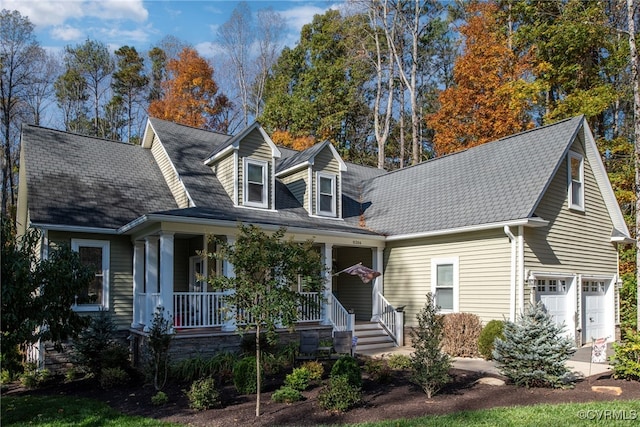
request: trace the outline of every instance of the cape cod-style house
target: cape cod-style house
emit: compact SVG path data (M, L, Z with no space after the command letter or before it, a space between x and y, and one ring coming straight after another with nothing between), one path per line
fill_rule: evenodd
M632 242L585 117L575 117L393 172L346 163L330 143L323 142L301 152L276 146L257 122L233 137L150 118L140 145L103 140L30 125L23 126L18 209L18 230L34 227L42 230L41 257L57 244L68 243L98 269L93 287L78 297L73 309L90 314L107 309L121 330L135 341L143 339L156 306L163 306L173 318L176 332L174 345L183 356L226 348L238 338L220 293L208 287L201 276L233 274L233 266L200 257L201 251L214 251L207 237L213 235L233 243L239 222L255 224L268 231L284 226L295 240L313 239L323 256L327 271L337 272L360 262L383 274L366 284L356 276L341 274L327 275L321 310L301 307L298 328L313 328L329 335L336 330L352 330L358 338L358 347L404 345L404 329L412 326L428 292L433 292L443 313L468 312L477 314L484 323L492 319L516 319L527 303L541 300L578 346L595 338L615 339L618 322L618 245ZM43 362L47 347L38 348Z

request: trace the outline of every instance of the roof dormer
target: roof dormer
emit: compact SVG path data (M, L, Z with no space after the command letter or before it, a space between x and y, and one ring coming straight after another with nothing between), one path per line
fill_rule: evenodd
M276 177L286 185L289 190L311 216L318 216L336 218L342 218L341 194L342 184L342 172L346 171L346 165L330 142L326 141L317 144L306 150L297 153L281 161L276 169Z
M281 157L280 151L259 124L256 122L231 139L227 143L220 146L208 156L204 163L211 168L233 201L234 205L262 209L275 209L275 160Z

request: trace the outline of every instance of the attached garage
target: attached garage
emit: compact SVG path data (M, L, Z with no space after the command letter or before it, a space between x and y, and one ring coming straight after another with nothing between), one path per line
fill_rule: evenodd
M581 303L582 337L583 343L591 342L596 339L603 338L609 340L613 338L613 326L610 321L613 316L609 311L613 304L613 280L610 278L595 278L591 277L582 279L581 294Z

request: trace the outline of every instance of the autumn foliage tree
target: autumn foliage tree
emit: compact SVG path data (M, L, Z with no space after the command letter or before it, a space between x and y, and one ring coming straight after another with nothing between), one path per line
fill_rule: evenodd
M462 55L456 60L454 68L454 85L439 94L441 108L435 113L427 116L427 125L434 130L434 150L439 155L452 153L522 131L531 126L527 113L528 97L522 96L528 84L523 78L530 69L530 62L526 56L520 56L509 47L509 38L497 18L498 6L493 2L471 3L467 9L469 20L459 28L465 43Z
M226 114L230 108L230 102L224 94L218 94L218 86L213 77L214 72L213 67L192 48L187 47L182 50L177 59L169 60L167 66L167 79L161 84L164 94L162 98L152 101L149 107L149 115L155 117L198 128L221 131L226 133L228 125Z

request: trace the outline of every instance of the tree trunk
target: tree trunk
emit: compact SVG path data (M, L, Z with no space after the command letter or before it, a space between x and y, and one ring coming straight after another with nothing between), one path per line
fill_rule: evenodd
M256 403L256 417L260 417L261 388L261 365L260 352L261 354L260 347L260 322L258 321L256 325L256 382L257 386Z
M634 0L626 0L628 25L631 66L631 78L633 87L634 103L633 109L634 113L635 166L636 218L636 261L637 313L637 328L640 332L640 270L638 267L640 264L640 241L638 232L640 229L640 129L640 97L639 66L638 55L635 37L634 4Z

